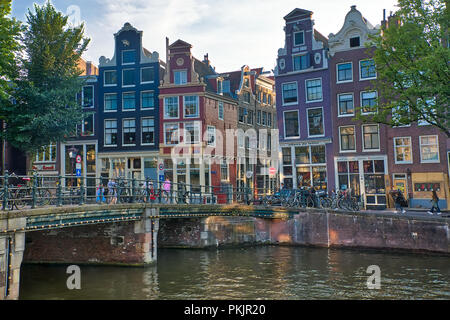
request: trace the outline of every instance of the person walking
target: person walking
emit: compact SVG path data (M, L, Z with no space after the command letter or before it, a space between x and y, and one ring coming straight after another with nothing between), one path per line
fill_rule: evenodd
M432 198L431 200L432 206L430 211L427 212L432 215L436 209L437 216L438 215L442 214L441 213L438 202L439 202L439 196L438 198L436 190L433 189L432 194Z
M406 213L406 212L403 207L405 202L405 199L400 189L398 189L395 195L394 201L395 205L396 210L397 209L396 213L402 213L402 214Z
M108 188L108 195L110 195L110 199L109 203L112 204L116 204L117 200L117 195L116 184L114 180L112 179L111 178L108 182L107 186Z
M169 196L171 192L171 182L168 177L166 179L163 184L164 196L166 202L167 204L169 200Z

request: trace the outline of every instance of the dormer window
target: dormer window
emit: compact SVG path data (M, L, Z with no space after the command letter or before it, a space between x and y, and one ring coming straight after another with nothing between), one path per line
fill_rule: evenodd
M177 70L179 71L174 71L174 83L177 84L186 84L187 82L187 71L185 70Z
M218 94L222 94L223 93L222 80L217 80L217 92Z
M304 32L302 31L298 31L300 32L294 32L294 46L297 46L304 45Z
M350 46L351 48L355 47L359 47L360 45L360 37L358 36L356 37L354 37L350 38Z
M136 60L136 50L123 50L122 53L122 63L123 65L130 64L134 64Z
M222 83L222 91L225 93L229 93L230 91L230 81L228 80L224 80Z

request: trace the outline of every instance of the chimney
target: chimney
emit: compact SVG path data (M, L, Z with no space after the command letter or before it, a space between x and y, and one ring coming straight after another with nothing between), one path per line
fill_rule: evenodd
M91 75L92 73L92 62L90 61L86 61L86 75Z
M166 37L166 66L168 66L169 62L169 39L170 38Z
M204 58L203 62L207 64L209 67L210 63L208 56L208 54L207 52L205 56L204 54Z

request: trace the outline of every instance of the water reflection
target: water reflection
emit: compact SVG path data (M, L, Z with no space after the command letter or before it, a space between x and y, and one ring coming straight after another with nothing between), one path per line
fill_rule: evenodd
M196 250L164 249L159 251L157 265L144 268L105 267L81 266L82 280L82 290L67 290L66 285L66 266L49 266L23 265L22 272L20 299L27 299L450 299L450 258L443 256L432 256L313 248L273 246L212 250ZM368 275L366 272L367 266L376 264L381 268L381 290L368 290L366 284Z

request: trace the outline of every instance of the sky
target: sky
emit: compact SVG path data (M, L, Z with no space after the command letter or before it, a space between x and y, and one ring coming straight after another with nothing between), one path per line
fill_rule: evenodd
M168 37L171 44L179 38L191 44L193 56L201 60L207 52L209 59L218 72L238 71L244 65L248 65L252 68L263 67L267 71L272 70L275 66L278 49L284 47L284 16L296 8L312 11L316 30L328 37L330 33L336 34L342 26L346 15L351 5L355 5L365 18L373 25L379 25L385 8L387 13L396 10L396 0L320 0L313 1L293 0L84 0L51 0L52 4L60 11L69 16L71 23L85 22L85 35L91 39L88 49L83 58L97 65L100 57L112 58L114 49L114 35L127 21L136 28L143 31L143 44L146 49L159 52L161 60L165 60L165 38ZM44 4L45 0L13 0L13 8L12 15L25 23L28 8L33 8L33 3Z

